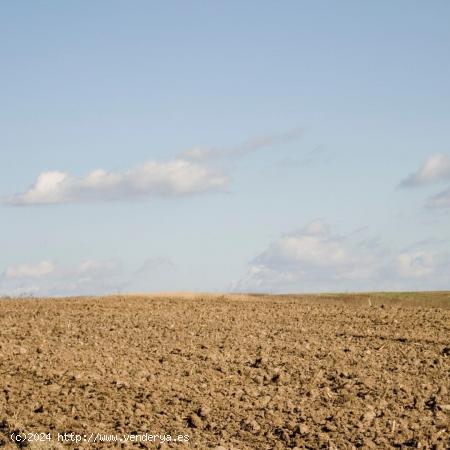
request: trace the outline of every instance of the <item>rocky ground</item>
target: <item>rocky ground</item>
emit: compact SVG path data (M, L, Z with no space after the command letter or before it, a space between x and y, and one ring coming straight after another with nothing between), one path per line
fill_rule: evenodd
M450 293L425 294L387 294L271 297L267 296L134 296L64 299L0 299L0 448L135 448L262 449L366 449L403 448L450 449ZM51 433L51 441L12 443L10 434ZM183 436L182 442L163 444L141 440L144 433ZM87 441L95 433L102 435L133 435L137 441L117 442ZM80 443L56 441L57 433L84 436Z

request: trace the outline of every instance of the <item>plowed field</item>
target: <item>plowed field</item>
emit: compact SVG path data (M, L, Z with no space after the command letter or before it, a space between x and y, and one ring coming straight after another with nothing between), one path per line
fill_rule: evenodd
M386 294L299 296L215 296L211 295L145 296L115 296L100 298L42 299L0 299L0 448L111 448L286 449L352 449L405 448L444 449L450 446L450 293L425 294ZM10 435L22 437L22 442L13 443ZM169 436L178 442L160 443ZM70 437L81 437L79 442L70 441Z

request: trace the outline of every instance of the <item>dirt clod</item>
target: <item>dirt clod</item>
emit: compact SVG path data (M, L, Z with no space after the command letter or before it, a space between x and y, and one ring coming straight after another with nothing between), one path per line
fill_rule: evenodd
M193 413L188 417L188 425L193 428L203 428L204 425L201 418L197 415L197 414Z
M201 406L198 411L198 415L203 418L207 417L210 414L211 410L208 406Z

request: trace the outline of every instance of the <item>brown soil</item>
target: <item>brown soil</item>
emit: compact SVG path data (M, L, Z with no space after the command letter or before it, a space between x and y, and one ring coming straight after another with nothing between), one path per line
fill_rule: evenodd
M306 296L149 296L61 299L0 299L0 448L19 448L10 439L11 432L52 432L52 443L28 443L29 448L135 448L299 449L407 448L450 449L450 293ZM189 435L189 442L175 444L83 442L77 445L59 444L54 436L58 433L153 434Z

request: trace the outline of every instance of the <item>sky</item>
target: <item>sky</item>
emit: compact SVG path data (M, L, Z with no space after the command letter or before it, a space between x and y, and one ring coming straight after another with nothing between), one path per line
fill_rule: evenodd
M367 2L353 1L175 1L165 2L97 0L92 2L2 1L0 13L0 294L48 296L167 291L258 292L303 292L450 289L450 26L450 1L425 2L408 0Z

